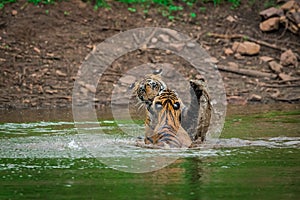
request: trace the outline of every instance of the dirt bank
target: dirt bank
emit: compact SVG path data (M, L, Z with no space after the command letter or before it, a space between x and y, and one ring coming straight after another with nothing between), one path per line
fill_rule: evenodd
M79 68L82 62L95 45L116 34L133 28L154 26L171 28L186 34L197 40L208 52L219 67L223 78L229 103L237 104L256 103L268 103L281 101L299 103L300 97L300 68L292 65L284 66L277 71L270 68L268 57L279 64L281 55L286 49L290 49L299 57L299 36L287 31L282 26L278 31L267 33L260 31L259 24L261 20L259 12L265 8L263 1L252 4L243 1L240 7L234 10L230 9L230 4L225 4L218 6L209 3L197 5L206 9L196 9L197 17L192 17L188 14L182 13L179 19L172 21L162 16L157 7L152 6L145 15L142 8L137 6L137 12L130 12L125 4L117 3L111 3L111 9L101 8L94 12L92 4L75 1L64 1L50 5L38 5L26 4L24 0L13 4L7 4L0 12L0 108L53 107L71 107L72 88ZM127 59L123 59L123 63L112 66L112 70L118 78L128 66L136 66L144 62L153 63L160 63L161 52L146 51L148 52L136 52ZM260 51L252 55L237 54L233 47L233 42L243 42L245 38L249 41L260 45ZM101 90L102 94L96 103L100 106L108 103L113 83L117 81L113 77L107 78ZM187 76L192 76L191 71L186 71ZM271 47L265 44L273 44ZM188 13L190 8L186 8Z

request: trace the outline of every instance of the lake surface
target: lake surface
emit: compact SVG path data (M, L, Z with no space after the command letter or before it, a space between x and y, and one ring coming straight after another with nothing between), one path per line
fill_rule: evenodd
M99 128L87 128L85 133L78 133L72 120L72 114L70 110L38 110L0 111L0 199L298 199L300 195L300 105L283 104L273 105L229 106L224 129L219 139L210 140L204 145L197 149L178 150L162 150L137 147L136 140L121 133L119 128L109 115L102 115ZM106 133L104 137L96 133L100 130ZM166 166L156 170L159 163ZM125 122L122 126L129 126Z

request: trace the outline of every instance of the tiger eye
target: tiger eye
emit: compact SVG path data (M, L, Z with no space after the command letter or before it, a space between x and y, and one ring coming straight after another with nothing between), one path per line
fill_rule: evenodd
M140 87L138 91L140 93L145 92L145 89L141 87Z
M161 110L162 109L162 105L161 102L156 102L155 105L155 109L157 110Z
M173 106L174 110L178 110L180 107L180 103L178 102L174 103Z

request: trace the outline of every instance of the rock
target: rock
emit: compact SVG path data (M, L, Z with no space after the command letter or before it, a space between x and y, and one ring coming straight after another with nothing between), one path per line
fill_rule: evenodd
M67 76L68 75L60 70L56 70L56 74L63 77Z
M39 54L41 53L40 49L36 47L34 47L33 50Z
M277 73L280 73L283 67L283 66L275 61L271 61L270 63L269 61L269 66L271 70Z
M225 19L230 22L231 22L231 23L236 21L236 19L230 15Z
M296 34L300 34L300 7L298 12L292 11L290 11L286 13L286 17L289 21L289 24L288 29L292 32Z
M167 25L167 27L169 27L173 26L173 22L168 22Z
M259 53L260 49L260 45L257 44L252 42L251 42L246 41L242 43L238 42L234 42L234 43L232 47L233 51L237 51L236 52L241 54L244 55L255 55Z
M23 103L27 104L31 102L29 99L25 99L24 98Z
M212 48L211 47L207 45L202 45L203 48L208 51Z
M258 58L260 59L260 60L264 62L269 62L273 60L274 60L274 58L267 56L262 56Z
M169 36L164 34L161 34L158 36L160 40L166 43L169 43L170 41Z
M285 81L294 80L294 78L289 75L284 73L281 73L278 75L280 79Z
M136 78L134 76L128 75L127 76L121 77L119 80L122 84L129 85L135 82L136 80Z
M11 13L14 17L15 16L18 14L18 11L16 10L12 10Z
M269 8L260 12L259 15L262 16L263 19L267 19L271 17L278 16L279 16L279 17L284 15L284 13L282 9L274 8L276 7L273 7Z
M82 1L77 1L78 5L79 8L82 9L87 7L87 3L86 3Z
M44 91L47 93L50 94L58 93L58 90L52 90L48 89Z
M245 57L240 54L241 53L237 53L233 55L235 56L234 57L239 60L241 60L245 58Z
M207 62L211 62L210 63L216 64L220 61L218 59L214 57L209 57L211 58L203 59Z
M291 22L290 21L288 28L288 30L295 34L296 34L300 33L300 29L297 27L300 27L300 23L298 26L294 24Z
M228 62L228 66L234 68L238 68L239 67L237 63L233 62Z
M296 55L290 50L289 50L285 51L285 52L281 54L280 60L280 64L281 64L285 66L292 65L296 67L298 66L298 63Z
M287 15L287 18L300 28L300 10L297 12L287 12L286 17Z
M198 74L194 77L199 80L201 79L204 79L203 75L199 74Z
M165 53L167 55L171 55L172 53L172 51L170 50L166 50ZM161 59L161 57L160 56L156 56L157 59ZM170 44L170 46L171 46L171 45Z
M188 46L186 47L193 48L197 45L195 43L189 42L186 44Z
M272 88L268 88L267 87L266 92L271 93L270 96L274 98L276 98L280 96L281 94L279 90L277 89Z
M44 89L43 89L42 85L39 85L38 87L38 91L40 94L44 93Z
M224 48L224 52L228 57L228 55L232 55L234 53L232 49L230 48L226 48L225 50Z
M261 101L262 99L262 97L261 96L256 94L252 94L249 98L250 101Z
M183 43L171 43L170 46L171 49L177 52L181 51L184 47L186 45Z
M157 44L158 39L154 37L151 39L151 42L155 44L156 42Z
M85 87L86 89L93 93L96 93L96 87L95 86L90 84L86 84Z
M52 58L56 56L52 53L46 53L47 56Z
M289 10L293 9L293 8L297 7L297 3L293 0L289 1L284 4L280 7L281 9L286 11Z
M278 17L274 17L270 18L262 22L261 22L259 26L262 31L266 32L276 30L278 30L280 21L280 18Z

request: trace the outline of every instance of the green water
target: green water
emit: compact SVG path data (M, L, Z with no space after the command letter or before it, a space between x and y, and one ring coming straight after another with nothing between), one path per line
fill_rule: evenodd
M12 111L0 113L0 199L160 199L298 199L300 195L300 113L298 105L290 107L276 107L259 109L252 107L235 107L229 108L224 130L219 141L200 150L188 150L183 152L171 151L167 152L168 157L180 154L179 159L162 169L146 173L129 173L113 169L94 157L77 142L78 136L71 120L71 115L66 112L57 116L60 111L50 112L34 111L23 111L19 115ZM131 154L131 159L123 156L128 162L133 158L138 159L158 150L145 149L134 146L131 140L117 134L118 130L109 119L101 119L105 125L104 129L118 138L117 143L126 146L115 151L105 150L111 159L118 159L127 153ZM88 133L84 138L93 139Z

